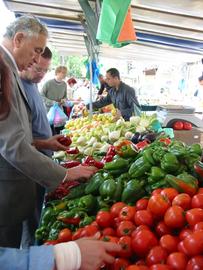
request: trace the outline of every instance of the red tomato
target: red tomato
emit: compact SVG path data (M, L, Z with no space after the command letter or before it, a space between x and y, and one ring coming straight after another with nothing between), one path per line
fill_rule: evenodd
M203 187L201 188L199 188L197 193L199 194L203 194Z
M153 218L151 212L148 210L139 210L135 213L134 220L134 221L137 226L142 225L146 225L150 227L153 225Z
M110 227L112 222L112 217L110 212L100 210L97 214L96 217L96 221L99 226L103 228L108 227Z
M193 231L196 231L203 230L203 222L198 222L200 223L196 223L194 226Z
M152 247L157 245L158 243L157 239L153 233L151 231L147 230L141 230L136 233L132 239L132 247L134 251L137 255L141 257L145 256Z
M110 270L124 270L128 267L129 263L127 259L121 258L116 258L114 262L112 262L114 263L110 265Z
M110 211L111 214L113 218L118 217L121 210L125 205L126 207L126 204L122 202L119 202L115 203L111 206Z
M185 225L185 221L184 210L180 206L174 205L167 210L164 216L164 221L167 226L171 228L181 228Z
M186 270L199 270L203 269L203 256L199 255L200 256L195 256L193 257L189 260L187 265Z
M193 233L192 230L185 228L184 229L183 228L179 234L179 236L180 240L184 240L185 238Z
M178 195L178 191L174 188L164 188L161 192L160 194L164 196L167 196L170 202L172 202L174 198Z
M132 239L137 233L138 232L142 230L147 230L151 231L149 227L145 225L141 225L137 227L136 228L132 233L131 235Z
M183 125L183 129L186 130L191 130L192 128L192 124L189 122L185 122L184 120Z
M117 235L120 236L124 236L128 235L130 236L135 229L135 225L130 221L121 221L117 228Z
M128 270L148 270L149 268L147 266L143 265L130 265L125 269Z
M80 233L80 237L88 237L93 236L98 232L98 228L96 226L92 225L88 225L84 227Z
M160 246L164 248L169 253L177 251L177 246L179 242L178 238L174 236L167 234L169 235L165 235L160 238Z
M179 252L176 252L172 253L168 256L167 261L167 265L168 265L174 270L185 270L186 268L187 263L188 261L187 256L183 253Z
M160 194L163 189L162 188L158 188L154 190L153 190L151 194L151 196L155 195Z
M187 237L183 240L183 244L188 255L189 254L191 256L199 255L203 253L203 231L195 231L195 232Z
M59 243L58 240L48 240L43 244L46 245L54 245Z
M199 193L201 194L197 194L192 197L191 206L191 208L203 208L203 194Z
M104 228L102 232L103 237L104 236L109 236L107 235L112 236L116 236L116 232L113 228L109 227L105 228Z
M132 250L131 237L129 236L123 236L119 239L118 243L122 248L122 249L119 253L120 257L127 258L129 258L132 254Z
M157 194L150 197L148 204L148 208L147 208L152 214L156 216L161 217L165 214L166 210L170 207L171 204L167 197L162 196L161 194Z
M173 128L173 129L178 130L182 130L184 125L183 126L183 122L181 121L176 121L175 123L174 121Z
M186 249L183 241L181 241L180 243L179 241L178 247L178 251L182 253L183 253L188 256L188 253Z
M195 208L188 210L186 213L186 219L189 225L192 227L196 224L202 221L203 221L203 209L199 208Z
M182 194L178 194L174 199L173 198L172 205L177 205L181 207L185 210L190 209L191 205L191 198L188 194L184 193L180 193Z
M159 246L154 246L156 247L152 247L147 256L147 257L146 261L148 266L150 266L154 264L163 263L165 262L168 256L168 253L167 252L163 247Z
M148 201L148 199L144 198L140 199L136 202L135 208L136 206L136 210L143 210L147 209Z
M153 270L171 270L171 269L168 265L164 264L155 264L149 267L151 268L148 269Z
M162 235L170 234L171 232L171 228L170 228L162 221L161 221L156 225L155 230L159 237L164 236Z
M124 206L121 210L119 214L119 219L122 221L129 221L134 219L135 211L136 213L135 207L131 206Z
M74 241L80 238L81 236L81 234L83 230L83 228L78 228L80 229L76 229L78 230L74 232L72 236L72 240Z
M72 233L70 229L66 228L65 228L61 230L58 235L58 239L56 239L60 242L67 242L72 240Z

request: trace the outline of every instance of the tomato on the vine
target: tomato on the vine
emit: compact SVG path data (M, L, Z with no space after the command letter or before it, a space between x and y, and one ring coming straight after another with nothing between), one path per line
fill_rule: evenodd
M105 236L116 236L116 232L113 228L109 227L105 228L102 230L102 235Z
M197 255L199 256L195 256L191 258L188 262L186 269L187 270L199 270L203 269L203 256L201 255Z
M145 256L152 247L157 245L158 243L158 241L154 234L149 230L141 230L136 233L132 239L132 247L135 253L141 257Z
M191 198L188 194L184 193L180 193L182 194L178 194L174 199L173 198L172 205L177 205L181 207L185 210L186 210L190 209L191 205Z
M165 221L161 221L156 225L155 230L159 237L164 236L162 235L170 234L172 229L167 226L164 222Z
M134 221L137 226L142 225L146 225L150 227L153 225L153 217L150 211L148 210L140 210L136 211L134 218Z
M168 256L167 261L167 265L169 265L172 269L177 270L175 269L180 270L185 270L187 265L188 260L186 255L183 253L179 252L176 252L172 253Z
M183 240L183 244L185 249L188 255L189 254L191 256L199 255L203 253L203 231L196 231L194 232Z
M124 206L125 206L127 205L123 202L119 202L115 203L111 206L110 211L111 214L113 218L118 217L121 210Z
M169 234L167 235L165 235L160 238L160 246L166 250L167 250L168 254L169 253L177 251L177 246L179 242L179 239L176 237Z
M104 211L100 210L97 214L96 217L96 221L99 226L103 228L108 227L110 227L112 223L112 217L110 212L106 211Z
M151 268L148 269L153 270L171 270L171 269L168 265L164 264L155 264L149 267Z
M167 210L164 216L164 220L165 224L171 228L181 228L185 225L185 221L186 222L183 208L179 207L181 206L173 205Z
M127 259L123 258L116 258L114 262L112 262L114 263L110 265L110 270L124 270L128 267L129 263L129 261Z
M129 221L121 221L118 226L117 229L117 235L120 236L126 236L126 235L130 236L135 229L135 224L134 226L133 222Z
M196 224L203 221L203 209L199 208L195 208L188 210L186 213L186 219L189 225L192 227Z
M178 191L174 188L164 188L160 193L161 195L166 196L167 196L170 202L172 202L174 198L178 195Z
M136 206L136 210L143 210L147 209L148 201L148 199L146 198L141 198L143 199L139 199L136 203L135 208Z
M201 194L197 194L192 197L192 199L191 204L192 208L203 208L203 193L199 193Z
M134 219L134 216L136 211L135 206L131 206L127 205L128 206L124 206L120 211L119 215L119 219L122 221L129 221Z
M147 209L151 211L152 214L156 216L161 217L165 214L166 210L171 206L171 204L168 198L161 195L162 194L159 194L151 196L149 200Z
M164 263L168 256L168 253L167 252L163 247L159 246L155 246L151 248L147 256L146 261L148 266L152 266L151 265L160 263Z
M118 243L121 247L122 248L120 252L119 250L119 253L120 257L127 258L129 258L132 254L132 248L131 241L132 241L130 236L123 236L119 239Z
M70 229L66 228L65 228L61 230L58 235L58 242L67 242L72 240L72 233Z

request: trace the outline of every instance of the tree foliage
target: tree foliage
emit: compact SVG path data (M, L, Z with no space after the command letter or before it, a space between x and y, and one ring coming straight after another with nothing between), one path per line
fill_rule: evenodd
M54 68L54 69L58 66L63 65L67 67L68 71L68 76L71 77L81 78L84 74L85 64L84 66L85 57L75 56L69 56L61 57L56 49L52 48L50 48L52 52L52 68Z

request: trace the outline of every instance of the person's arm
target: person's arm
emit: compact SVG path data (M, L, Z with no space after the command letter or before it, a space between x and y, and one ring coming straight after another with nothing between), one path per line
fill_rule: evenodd
M47 99L47 94L49 86L49 81L47 82L43 85L41 92L41 95L46 106L46 107L50 107L56 103L56 101L52 100L48 98Z
M65 146L60 143L59 140L59 139L64 137L64 135L55 135L48 139L34 139L32 145L36 147L36 149L41 150L46 149L54 151L60 151L60 150L64 151L68 149L69 147L70 146Z
M112 104L112 102L111 98L109 94L108 93L106 97L102 98L99 100L92 103L93 107L93 109L96 109L101 108L108 105ZM87 109L89 109L89 105L90 107L89 103L87 106L86 104Z

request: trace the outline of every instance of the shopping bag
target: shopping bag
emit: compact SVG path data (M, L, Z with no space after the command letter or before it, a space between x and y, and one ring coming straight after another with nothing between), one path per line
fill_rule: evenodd
M53 125L55 115L56 107L57 109L57 104L55 104L51 107L50 108L47 114L47 117L50 125Z
M65 125L65 124L68 119L67 115L63 112L62 108L57 104L56 103L55 113L54 117L53 122L54 127L59 127Z

